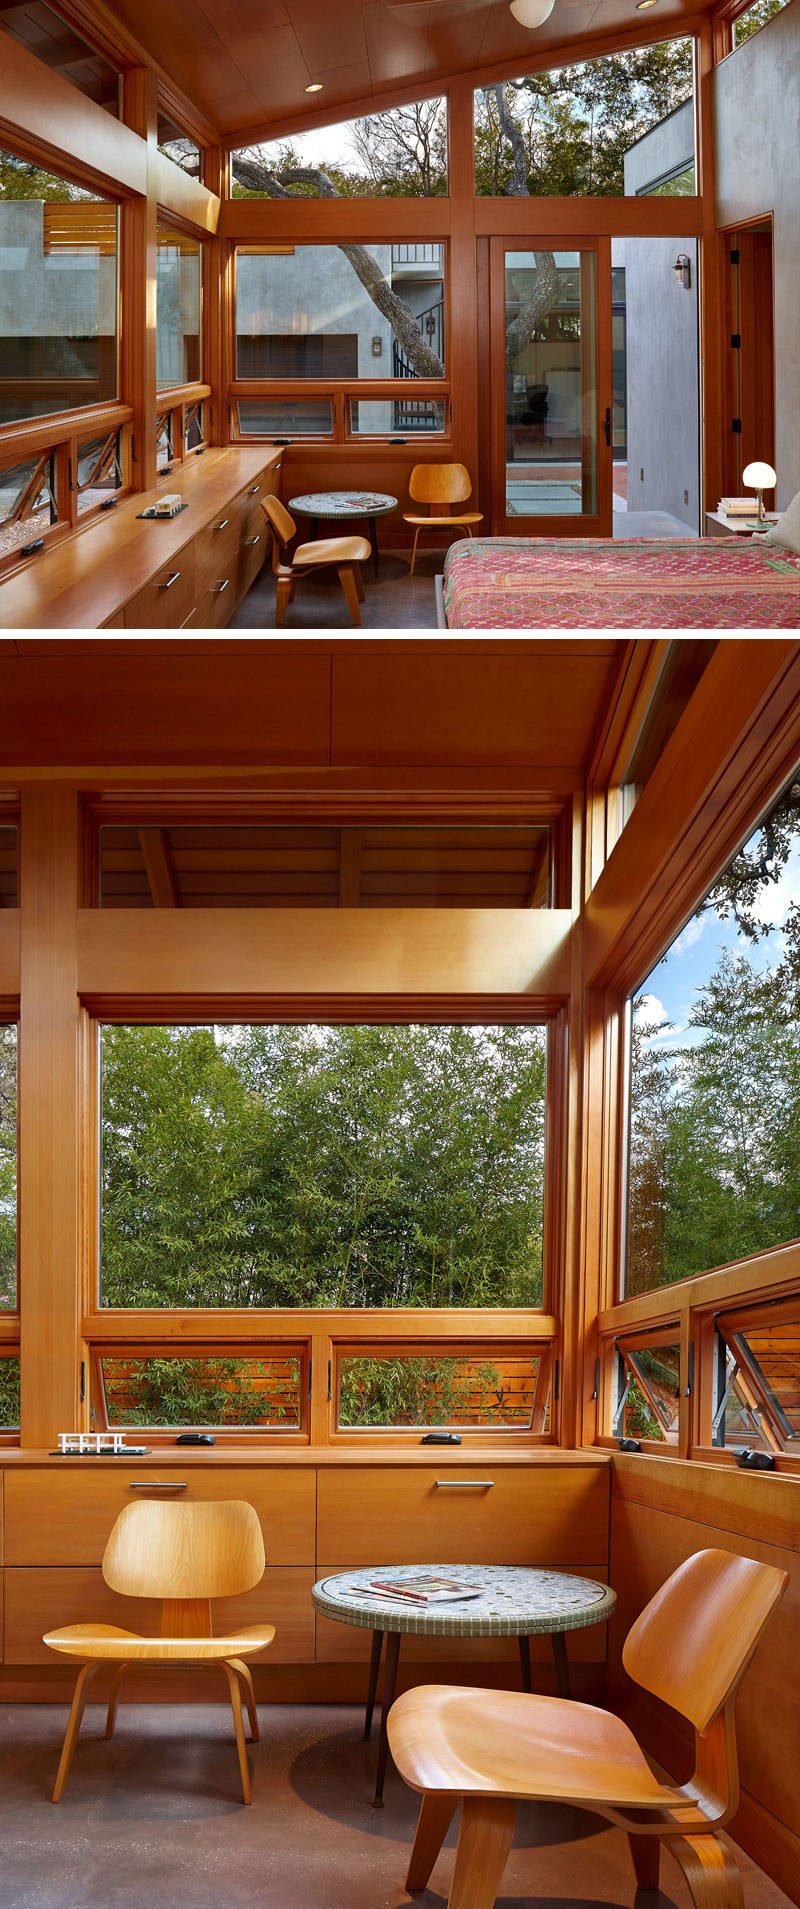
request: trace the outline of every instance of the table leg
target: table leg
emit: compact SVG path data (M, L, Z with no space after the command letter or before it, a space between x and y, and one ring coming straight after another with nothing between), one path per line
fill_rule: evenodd
M364 1733L364 1741L370 1741L374 1707L384 1633L377 1629L373 1631L367 1700L365 1716Z
M520 1635L518 1639L521 1667L523 1692L530 1694L532 1690L532 1681L530 1640L527 1635Z
M369 516L368 521L369 535L372 548L374 574L376 581L378 576L378 548L376 524L376 520L374 516Z
M388 1632L386 1642L386 1650L384 1662L384 1681L374 1803L374 1807L383 1807L383 1792L388 1753L388 1738L387 1729L388 1715L394 1700L401 1641L401 1634L397 1632Z
M570 1675L564 1634L552 1632L551 1640L559 1693L560 1698L568 1699L571 1697Z

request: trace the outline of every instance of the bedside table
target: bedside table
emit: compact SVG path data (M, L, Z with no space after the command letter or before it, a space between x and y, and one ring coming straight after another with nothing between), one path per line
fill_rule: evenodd
M750 536L760 528L755 510L752 516L734 516L730 517L718 512L707 512L705 516L705 537L720 537L732 534ZM763 522L763 528L778 521L779 513L767 513Z

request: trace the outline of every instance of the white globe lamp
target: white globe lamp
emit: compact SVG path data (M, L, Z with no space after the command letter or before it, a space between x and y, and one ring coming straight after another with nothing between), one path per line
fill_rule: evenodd
M745 468L742 475L742 481L745 486L756 491L758 503L758 518L759 524L765 520L765 514L763 500L763 491L774 488L777 481L776 471L768 463L761 461L753 461Z
M530 30L534 30L543 24L553 11L554 0L510 0L510 9L515 18L524 26Z

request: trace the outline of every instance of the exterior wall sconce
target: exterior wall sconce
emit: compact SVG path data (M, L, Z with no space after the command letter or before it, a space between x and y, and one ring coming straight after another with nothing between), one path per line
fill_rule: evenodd
M691 289L691 262L687 254L679 254L675 262L673 269L677 283L687 289Z
M378 358L382 356L383 346L383 339L379 336L373 336L371 346L372 356Z

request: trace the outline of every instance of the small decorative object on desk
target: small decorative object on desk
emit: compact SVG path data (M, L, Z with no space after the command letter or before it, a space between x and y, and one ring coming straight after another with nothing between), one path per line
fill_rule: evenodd
M170 519L176 516L186 507L179 493L164 493L154 504L149 506L138 515L142 518L154 518Z
M421 1573L415 1576L407 1576L402 1579L373 1579L370 1588L387 1596L424 1605L459 1601L480 1597L485 1587L461 1580L451 1579L428 1573Z
M150 1449L142 1446L128 1446L125 1441L125 1434L121 1432L101 1433L67 1432L58 1434L58 1455L75 1456L79 1455L92 1456L143 1455Z

